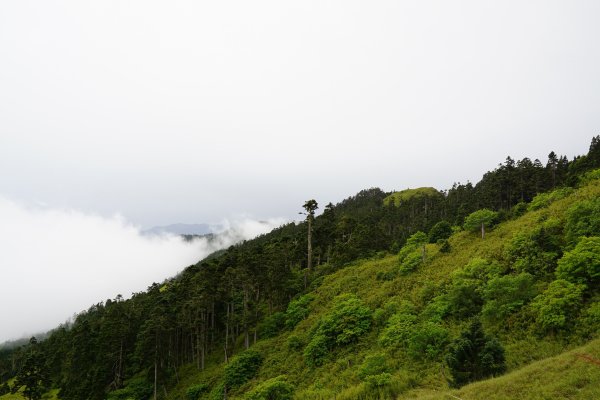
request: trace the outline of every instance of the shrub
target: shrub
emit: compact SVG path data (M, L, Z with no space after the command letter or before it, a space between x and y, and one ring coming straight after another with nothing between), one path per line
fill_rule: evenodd
M259 334L261 338L269 338L273 337L277 335L282 331L286 324L286 314L282 312L277 312L267 317L259 324L258 329Z
M322 319L318 331L325 335L338 345L344 345L355 341L370 329L372 319L371 316L371 310L358 298L352 294L342 294L335 299L332 311Z
M245 398L248 400L291 400L295 389L294 386L286 381L286 377L284 375L269 379L257 385L254 389L247 393Z
M414 358L421 358L434 359L442 354L449 340L449 332L444 327L432 322L426 322L419 325L417 329L414 330L409 342L409 353Z
M539 329L546 332L551 331L555 331L567 328L574 315L578 311L585 286L572 283L565 280L560 279L552 282L547 289L532 300L531 307L535 316L537 325Z
M528 207L529 211L537 210L548 206L552 203L568 196L573 193L573 189L569 187L557 189L551 192L537 194L530 203Z
M201 394L208 392L210 386L204 383L200 383L200 384L193 385L188 388L186 392L186 398L189 400L197 400L199 399Z
M406 255L402 261L401 261L399 270L403 274L409 273L413 271L422 263L423 259L423 249L417 249Z
M343 294L335 298L332 310L322 318L309 343L305 349L304 353L306 361L309 365L314 366L322 365L327 356L328 352L336 345L345 345L355 341L370 329L372 320L371 310L358 298L352 294Z
M444 240L449 238L452 234L452 226L446 221L440 221L433 226L429 232L428 237L430 243L436 243L440 240Z
M146 380L145 378L141 377L136 377L129 380L124 388L113 391L108 394L107 397L108 400L119 400L140 399L144 399L148 398L152 395L153 389L153 385Z
M592 286L600 280L600 237L583 237L573 250L565 253L563 257L558 262L558 266L556 270L556 274L557 278L567 280L571 282L584 284Z
M416 315L409 313L398 313L391 316L388 321L385 328L379 338L379 342L382 346L389 347L407 347L408 341L413 333L414 327L417 319Z
M389 372L390 370L387 364L386 356L379 354L375 355L367 356L363 362L358 372L358 377L365 381L369 376L377 375Z
M305 360L308 365L312 367L321 366L325 361L329 353L329 349L331 346L330 341L324 334L319 334L314 336L304 350L304 354Z
M287 340L287 345L290 350L297 351L301 349L304 345L303 341L299 336L295 335L290 335Z
M292 329L301 321L306 318L309 314L309 306L312 301L314 297L310 294L306 294L290 302L286 311L285 316L285 325L288 329Z
M255 376L262 362L262 358L260 354L252 350L246 350L246 351L233 358L225 367L224 372L224 383L228 389L239 387Z
M596 199L578 202L567 211L567 220L565 228L567 239L570 243L575 243L579 237L586 236L600 236L600 198L596 198Z
M494 322L498 322L503 320L508 316L518 310L536 295L533 285L534 281L532 276L527 273L522 273L518 275L508 275L495 278L489 281L483 292L485 303L482 312L484 318L489 321Z

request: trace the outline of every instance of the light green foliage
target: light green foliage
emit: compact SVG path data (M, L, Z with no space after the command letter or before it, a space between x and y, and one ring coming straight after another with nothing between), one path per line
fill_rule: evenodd
M451 305L446 294L445 294L434 297L427 305L423 311L422 316L426 319L433 322L441 322L446 316L450 314L451 310Z
M572 282L584 284L594 287L596 283L600 281L600 237L583 237L572 251L566 252L562 258L558 262L558 266L556 270L556 274L557 278L562 279Z
M547 207L552 203L568 196L573 193L573 189L569 187L565 187L546 193L541 193L535 196L531 202L529 203L528 210L532 211Z
M186 392L186 399L189 400L198 400L202 394L207 393L209 389L209 385L204 383L199 383L201 384L196 384L189 387Z
M588 172L582 176L579 180L579 184L582 186L586 184L588 184L594 181L600 180L600 169L596 169Z
M421 324L414 330L410 338L408 347L410 355L414 358L421 359L421 358L434 359L438 358L443 352L449 341L449 331L437 323L427 321Z
M417 249L408 254L402 261L399 269L402 274L406 274L414 271L423 261L423 250Z
M391 316L388 321L385 328L379 338L379 342L382 346L395 348L400 347L407 347L408 342L413 333L417 319L417 317L414 313L408 312L400 312Z
M600 236L600 198L594 198L596 199L582 201L578 202L567 211L567 220L565 229L568 242L575 243L579 237L586 236Z
M233 358L224 368L224 382L228 390L232 388L238 387L245 383L256 375L262 362L262 356L254 350L247 350Z
M567 328L570 322L572 322L580 306L585 286L572 283L563 279L559 279L552 282L546 290L532 301L531 306L535 316L537 325L542 331L555 331Z
M517 311L531 299L535 295L534 280L533 276L527 273L522 273L517 275L508 275L494 278L489 281L483 292L485 303L482 310L483 317L489 322L500 323L511 314Z
M286 376L282 375L277 377L266 380L258 385L245 396L245 400L291 400L295 389L293 385L288 382Z
M543 228L535 230L533 233L527 232L518 232L512 239L505 252L507 259L514 270L522 272L528 272L535 275L539 275L553 270L555 266L559 254L555 251L546 251L541 247L544 246L548 249L554 250L555 246L551 243L552 239L548 231ZM540 243L543 239L545 241Z
M483 238L485 234L485 227L489 227L496 221L498 217L498 213L494 211L487 209L482 209L472 213L465 218L464 225L464 230L475 231L481 231Z
M503 269L495 262L491 262L483 258L475 257L468 262L464 267L455 271L452 275L453 281L474 281L478 283L484 283L491 279L501 275Z
M426 234L420 231L419 231L409 237L406 243L400 251L398 256L400 265L400 272L407 273L414 271L422 262L425 255L425 246L428 242L428 238Z
M423 197L441 198L442 194L434 188L430 187L422 187L420 188L412 189L408 189L393 193L384 199L383 202L385 206L391 205L400 206L401 204L414 198L425 198Z
M309 307L314 297L310 293L302 296L297 299L291 301L288 306L285 315L285 324L288 329L293 329L297 324L308 316L309 312Z
M362 380L366 380L369 376L382 374L390 371L385 355L381 354L367 356L359 368L358 375Z

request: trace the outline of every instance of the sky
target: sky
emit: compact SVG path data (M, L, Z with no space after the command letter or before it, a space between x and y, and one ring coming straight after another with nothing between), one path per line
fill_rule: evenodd
M205 253L168 237L156 245L139 235L139 230L175 223L218 223L225 220L244 226L259 220L278 221L296 219L304 201L313 198L321 204L336 203L364 188L379 187L387 191L424 186L447 189L455 182L474 182L508 156L545 160L550 150L571 157L585 153L593 136L600 134L600 23L600 1L301 1L53 1L0 1L0 215L8 216L0 224L0 275L11 284L11 292L0 291L0 306L16 303L10 299L43 295L26 288L31 272L43 268L56 294L83 289L72 283L89 278L88 272L73 273L76 266L98 261L90 270L128 266L133 270L156 259L156 275L142 275L131 287L119 286L120 277L107 283L100 300L171 274ZM83 298L55 306L66 316L95 302ZM35 318L32 304L21 313ZM124 237L114 243L103 235ZM152 249L161 255L141 257Z

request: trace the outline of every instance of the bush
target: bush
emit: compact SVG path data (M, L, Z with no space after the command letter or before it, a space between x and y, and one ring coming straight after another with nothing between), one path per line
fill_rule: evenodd
M569 187L557 189L551 192L541 193L535 196L528 206L528 210L532 211L547 207L552 203L568 196L573 193L573 189Z
M570 243L575 243L581 236L600 236L600 198L596 198L596 199L578 202L567 211L567 220L565 228L567 239Z
M210 386L204 383L200 383L200 384L193 385L188 388L186 392L186 398L189 400L197 400L199 399L201 394L208 392Z
M446 221L440 221L433 226L430 231L428 235L429 243L436 243L440 240L445 240L449 238L452 234L452 226Z
M323 334L319 334L314 336L304 350L304 355L306 363L310 366L313 367L321 366L326 360L331 346L330 340Z
M583 292L586 287L560 279L552 282L546 290L532 301L531 308L535 316L537 325L540 330L546 332L552 332L567 328L573 320L580 306Z
M485 303L482 312L483 316L487 321L496 322L500 322L520 308L535 296L534 281L533 277L527 273L522 273L518 275L508 275L495 278L489 281L483 292Z
M295 335L290 335L287 340L287 345L289 350L297 351L301 349L304 345L303 341L299 336Z
M261 338L270 338L275 336L279 334L283 329L286 325L287 318L285 313L281 312L277 312L267 317L259 324L258 329L259 334Z
M120 400L139 399L143 399L150 398L153 392L153 385L146 380L145 378L141 377L136 377L129 380L124 388L108 393L107 398L109 400Z
M415 270L421 264L423 260L423 249L417 249L406 255L402 261L401 261L399 269L402 274L406 274L411 272Z
M344 345L356 341L358 338L369 330L372 322L371 311L359 298L352 294L342 294L335 299L334 303L333 310L321 320L318 331L333 341L336 345Z
M418 359L420 358L435 359L442 354L449 340L449 332L441 326L432 322L425 322L415 329L409 341L409 352L412 357Z
M257 385L254 389L247 393L245 398L248 400L291 400L295 389L294 386L286 381L286 377L282 375L265 381Z
M314 297L309 294L301 296L297 299L291 301L289 304L285 314L285 325L288 329L292 329L301 321L306 318L309 314L309 306L312 301Z
M228 390L229 389L239 387L255 376L262 362L262 358L260 354L252 350L246 350L246 351L233 358L224 368L224 382Z
M335 298L332 310L322 318L320 322L304 352L305 358L307 363L312 366L317 366L322 365L331 349L337 345L345 345L355 341L370 329L372 320L371 310L358 298L352 294L343 294Z
M391 316L387 323L385 328L379 337L379 342L382 346L395 348L400 347L406 347L414 329L417 320L417 316L411 313L398 313Z
M358 377L365 381L369 376L379 375L380 374L389 372L390 368L388 367L386 357L381 354L367 356L363 362L358 372Z
M574 283L579 283L588 285L592 287L600 280L600 237L583 237L573 250L565 253L563 257L558 262L558 266L556 270L556 274L557 278L567 280Z

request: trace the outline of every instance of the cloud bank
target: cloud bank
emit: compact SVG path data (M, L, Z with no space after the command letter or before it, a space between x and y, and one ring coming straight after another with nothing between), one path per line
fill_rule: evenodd
M145 290L151 283L162 281L217 250L270 231L286 221L279 219L258 222L248 218L220 222L226 228L212 240L201 238L188 242L175 235L148 236L140 234L140 229L118 215L109 218L67 209L50 209L42 207L27 207L13 201L0 197L0 272L1 280L0 299L3 321L0 327L0 342L50 329L93 304L121 294L128 298L131 293Z

